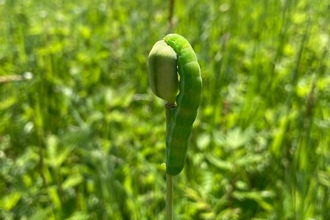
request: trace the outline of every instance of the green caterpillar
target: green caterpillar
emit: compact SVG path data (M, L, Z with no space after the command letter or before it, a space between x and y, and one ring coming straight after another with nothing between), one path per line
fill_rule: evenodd
M169 52L163 52L169 49L164 45L160 46L162 41L156 43L149 55L148 63L149 79L152 89L156 95L167 100L169 103L173 103L173 96L177 95L175 99L177 107L171 109L171 121L168 130L166 140L166 172L170 175L176 175L180 173L184 166L189 139L191 132L193 123L196 117L201 98L201 93L202 83L200 66L199 66L196 55L189 42L183 37L177 34L168 34L163 41L174 50L176 57ZM176 81L172 79L174 74L177 80L177 71L179 74L179 94L177 94ZM163 75L162 80L152 81L152 79L155 79L154 75ZM166 89L161 89L162 82L168 85ZM164 66L170 64L175 66L171 68ZM166 98L165 98L163 94L173 94ZM172 69L166 73L166 69ZM176 63L172 62L175 58ZM156 46L157 50L153 50Z

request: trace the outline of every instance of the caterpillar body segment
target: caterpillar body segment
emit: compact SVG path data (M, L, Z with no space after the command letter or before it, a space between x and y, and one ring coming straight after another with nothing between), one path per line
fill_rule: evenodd
M179 82L179 93L176 97L176 102L177 106L171 110L172 112L171 123L170 123L166 140L166 172L171 175L177 175L183 170L184 165L193 123L197 115L197 110L200 104L202 83L200 66L198 64L196 55L189 42L183 37L177 34L170 34L165 36L164 40L175 52L177 56L177 66L180 79Z

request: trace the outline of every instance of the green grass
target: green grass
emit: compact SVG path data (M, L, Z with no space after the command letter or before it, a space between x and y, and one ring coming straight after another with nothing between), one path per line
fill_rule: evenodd
M136 1L126 0L68 1L0 0L0 219L165 219L165 149L165 123L164 102L154 96L148 86L147 69L147 56L153 44L169 32L179 33L190 41L197 54L202 71L203 82L202 101L194 127L184 171L174 179L174 219L277 219L281 220L330 219L330 30L329 3L325 1L306 0L234 1L175 1L173 25L168 23L169 1ZM33 79L13 80L12 75L29 76L31 72Z

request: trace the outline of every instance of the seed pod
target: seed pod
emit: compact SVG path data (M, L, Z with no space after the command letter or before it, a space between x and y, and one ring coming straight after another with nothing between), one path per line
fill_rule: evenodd
M171 47L166 44L164 40L159 40L161 41L156 42L149 54L148 61L148 73L149 83L152 90L155 95L165 100L169 103L175 104L176 96L178 92L178 85L177 62L177 55Z

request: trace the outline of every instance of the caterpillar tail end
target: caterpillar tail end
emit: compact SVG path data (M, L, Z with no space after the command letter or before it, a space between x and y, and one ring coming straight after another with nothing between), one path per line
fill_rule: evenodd
M179 158L175 157L169 157L170 154L169 151L170 150L167 146L166 153L167 157L166 164L166 173L174 176L180 174L183 169L185 165L186 156L182 157Z
M168 175L172 175L173 176L177 175L183 170L183 166L178 167L166 166L166 172Z

